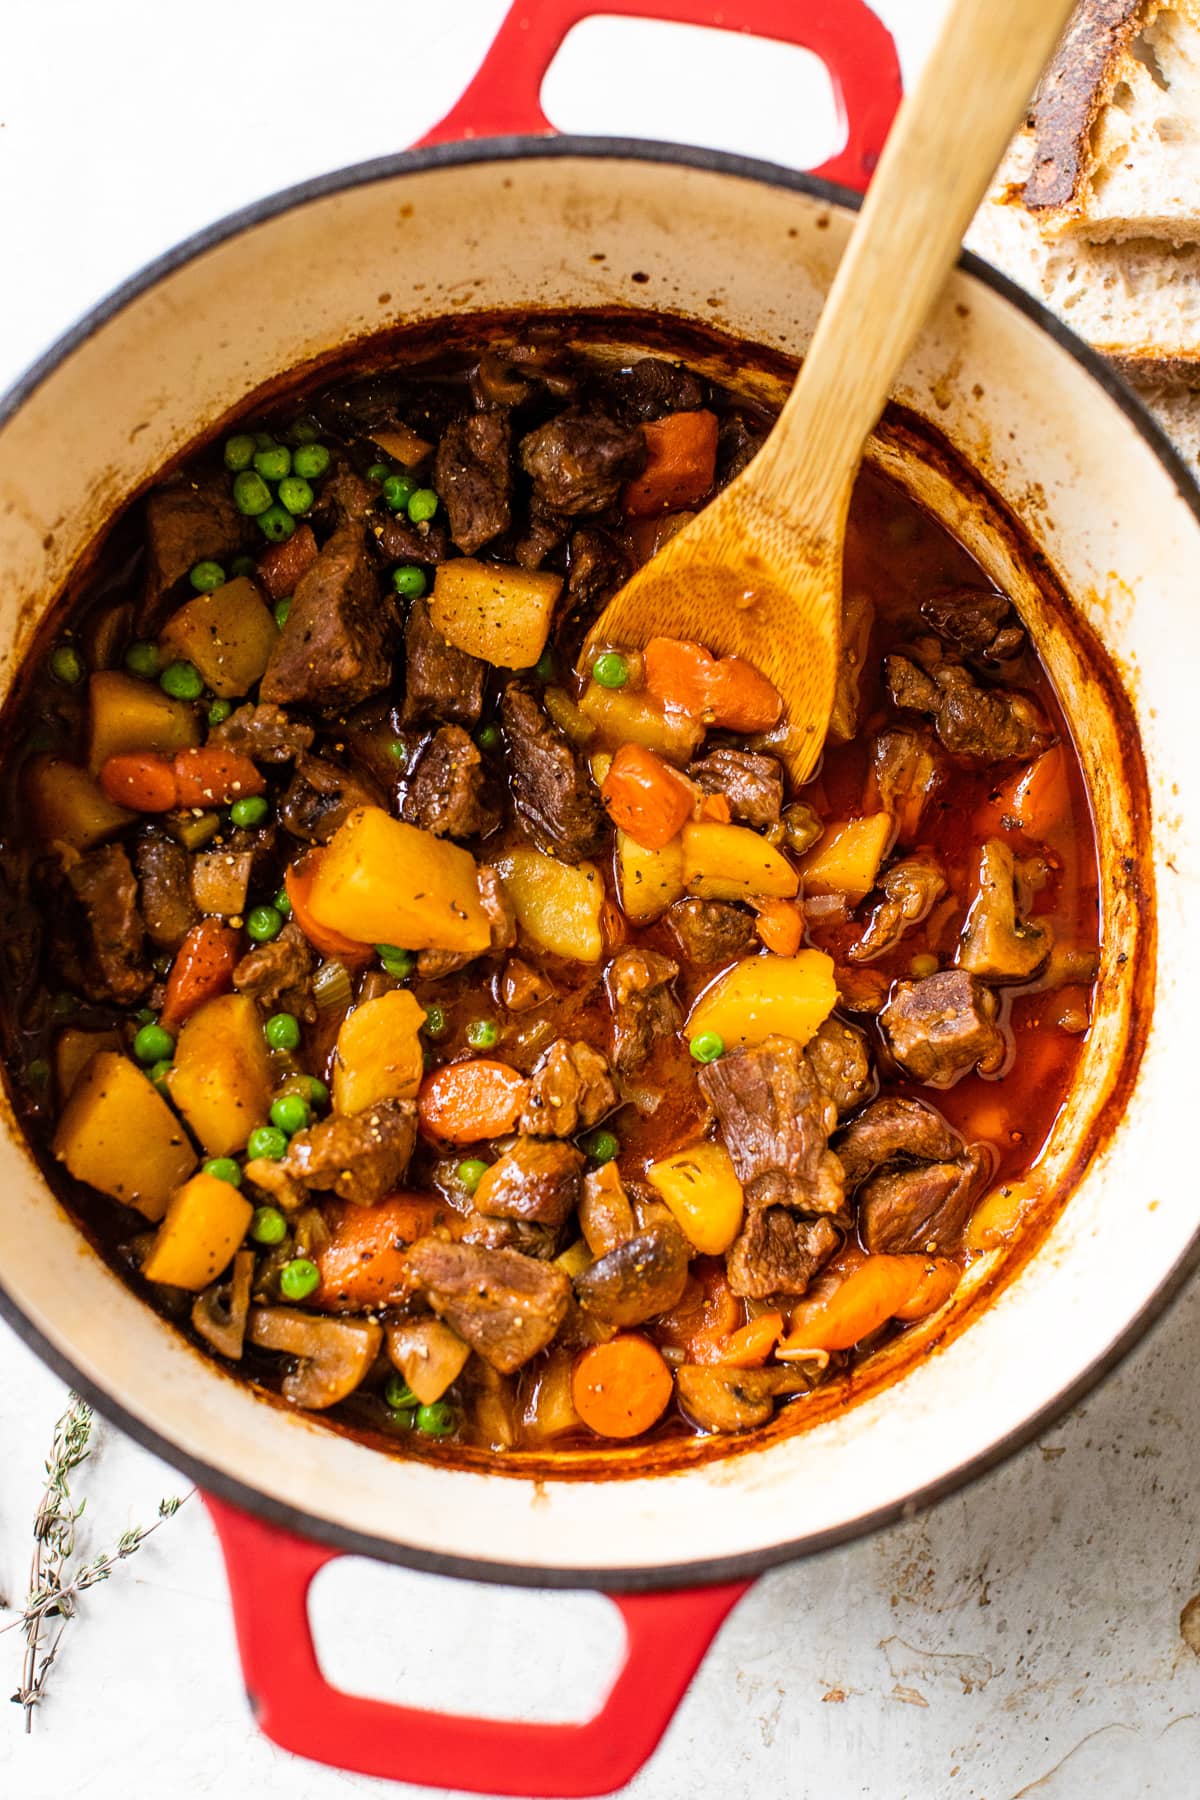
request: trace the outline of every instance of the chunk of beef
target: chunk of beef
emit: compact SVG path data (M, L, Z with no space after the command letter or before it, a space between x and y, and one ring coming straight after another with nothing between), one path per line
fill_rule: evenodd
M687 774L705 793L722 795L727 799L733 819L754 827L766 827L779 822L783 798L783 783L781 765L773 756L728 748L718 748L688 766Z
M134 848L134 860L140 886L141 910L147 934L158 949L176 950L199 916L191 895L189 860L186 852L178 842L158 826L149 825L139 833Z
M925 597L920 604L921 615L943 641L959 652L995 661L1010 659L1020 653L1024 646L1024 632L1006 595L989 591L962 588L943 590Z
M508 412L497 409L478 412L452 421L441 436L436 455L433 484L446 509L453 543L470 556L511 524L512 470L511 466L512 430Z
M556 1256L560 1232L559 1227L516 1219L487 1216L475 1210L465 1215L454 1235L460 1242L484 1248L514 1250L537 1260L550 1261Z
M263 701L308 704L325 709L354 705L387 686L391 675L389 644L392 631L392 612L381 598L377 574L362 528L346 524L327 541L317 561L297 584L288 618L274 646L259 689Z
M313 515L324 529L335 531L346 525L360 525L368 519L379 498L378 490L353 469L348 462L340 459L335 461L330 471L320 484Z
M532 479L535 499L547 511L573 517L597 514L614 505L624 482L641 471L646 461L646 447L640 429L621 425L597 412L568 410L526 435L519 448L522 465Z
M500 999L506 1010L513 1013L524 1012L542 1004L554 996L554 988L547 977L520 958L511 957L506 964L500 980Z
M616 398L617 407L623 419L641 422L657 419L674 412L699 410L705 406L707 398L705 387L701 380L683 365L658 358L646 357L626 368L615 371L608 377L607 388Z
M840 1005L847 1011L862 1014L879 1014L889 997L890 981L881 971L859 966L840 966L835 971Z
M410 1276L435 1311L500 1374L512 1373L551 1342L565 1316L573 1293L567 1275L555 1265L533 1260L511 1249L488 1249L427 1236L411 1247L407 1259Z
M1000 984L1031 981L1047 963L1053 943L1053 929L1047 921L1022 920L1017 913L1016 872L1012 850L1002 839L993 838L980 846L976 894L971 902L956 955L957 965L983 980Z
M280 803L279 819L285 830L300 841L312 844L326 844L355 808L381 805L382 797L378 791L340 764L312 755L300 754L294 775Z
M886 682L895 705L932 715L939 739L949 752L989 763L1016 757L1028 757L1049 746L1055 736L1035 703L1027 694L1001 688L984 689L978 686L964 667L947 662L936 662L928 672L905 656L894 654L885 659Z
M840 642L834 699L827 734L836 742L849 742L859 731L861 707L861 676L867 660L875 610L871 600L864 592L851 590L844 595L842 604Z
M717 485L722 486L731 481L746 468L762 444L766 435L765 427L750 421L741 412L729 412L721 417L718 435L717 470Z
M256 762L280 764L293 760L312 744L314 733L312 727L291 719L282 708L274 705L247 703L232 713L229 718L210 730L208 741L225 747Z
M253 522L236 509L228 476L218 475L198 481L182 479L154 487L145 500L145 586L138 617L139 631L155 631L165 615L173 588L199 560L224 558L253 544Z
M517 930L515 913L505 893L498 871L490 865L482 864L476 866L476 880L481 906L489 922L490 934L489 955L499 955L512 948L516 941ZM473 958L465 954L431 949L418 952L417 973L421 979L438 979L465 967Z
M457 725L442 726L421 755L404 800L402 818L438 836L461 838L488 835L500 824L500 809L485 793L486 772L480 751L468 733Z
M844 1211L842 1166L828 1147L828 1137L836 1123L837 1111L798 1044L792 1039L776 1035L759 1044L733 1052L702 1068L698 1078L701 1090L714 1107L721 1133L751 1207L788 1206L809 1213L839 1215Z
M851 1192L876 1170L896 1162L957 1160L964 1147L960 1136L935 1109L922 1101L898 1096L884 1096L865 1108L839 1135L835 1148L844 1169L847 1192Z
M575 1294L584 1312L618 1328L630 1328L674 1307L682 1297L688 1274L688 1246L681 1230L673 1222L646 1229L596 1259L575 1278Z
M754 940L754 924L750 915L728 902L688 898L675 903L667 910L666 921L685 959L702 964L731 961L746 951Z
M478 723L482 711L486 665L479 659L448 644L433 624L425 600L415 600L410 609L405 632L406 690L403 713L405 724L431 719L471 726Z
M897 841L902 844L912 843L918 835L925 807L941 775L940 757L927 731L894 728L880 734L873 740L871 750L871 778L880 808L890 813L896 822Z
M896 862L886 871L878 884L883 896L872 909L868 921L857 941L848 947L846 954L851 962L867 962L893 948L911 926L923 922L946 890L947 884L944 871L932 852L926 851Z
M450 552L449 536L444 525L437 519L414 523L405 515L387 512L373 521L371 529L382 553L389 562L437 565L446 560Z
M577 1206L585 1158L580 1151L556 1139L522 1138L490 1167L477 1188L474 1203L477 1211L489 1216L523 1220L560 1228Z
M813 1277L831 1257L841 1241L840 1234L829 1218L803 1220L783 1206L757 1206L749 1208L742 1231L727 1254L727 1272L731 1290L744 1298L765 1299L777 1295L803 1295Z
M879 1018L895 1060L906 1073L932 1086L948 1086L974 1067L984 1074L997 1073L1008 1054L1005 1039L996 1022L998 1004L995 994L974 976L963 970L943 971L916 982L897 982Z
M671 1036L679 1029L680 1013L669 987L679 973L678 964L656 951L629 947L621 950L612 958L605 971L605 986L612 1014L612 1061L619 1074L632 1075L644 1065L658 1038Z
M565 526L560 520L544 513L535 506L531 508L528 529L516 539L513 548L514 559L519 566L528 570L539 569L549 555L563 543L565 536Z
M831 1015L824 1021L806 1047L805 1054L823 1090L833 1102L840 1116L863 1103L872 1089L873 1075L866 1035L862 1030Z
M501 717L506 736L514 807L518 820L533 843L545 853L574 864L595 853L604 845L608 823L595 784L563 732L551 722L528 688L513 681L503 691Z
M972 1144L957 1160L927 1163L913 1168L885 1171L873 1176L860 1191L858 1211L860 1234L865 1247L870 1253L947 1255L960 1248L962 1234L987 1175L990 1161L981 1146Z
M144 995L152 983L152 972L146 961L143 922L138 909L138 886L127 853L121 845L109 844L90 851L67 869L67 879L84 912L87 946L82 968L82 986L89 1000L134 1004Z
M407 409L411 398L411 383L400 374L390 371L379 371L352 381L342 382L320 395L312 408L321 425L336 435L350 439L370 435L376 429L395 425Z
M528 1101L520 1121L520 1132L533 1136L570 1137L580 1130L590 1128L617 1105L618 1098L605 1058L586 1043L562 1038L553 1043L540 1058L533 1072Z
M590 614L608 600L629 577L629 560L612 538L598 528L582 527L572 533L569 544L566 592L568 610L574 614Z
M233 984L236 991L250 995L268 1011L285 1010L310 1023L317 1016L311 989L313 956L307 941L294 920L289 920L273 941L255 947L239 960L233 972Z
M286 1207L302 1204L305 1190L335 1193L339 1198L365 1206L374 1203L404 1180L416 1139L416 1108L414 1102L387 1099L351 1116L333 1115L292 1136L285 1157L277 1161L252 1160L245 1169L248 1180L274 1194Z

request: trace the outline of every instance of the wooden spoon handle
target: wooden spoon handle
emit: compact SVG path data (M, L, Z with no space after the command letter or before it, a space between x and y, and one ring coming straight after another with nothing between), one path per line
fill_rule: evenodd
M877 422L897 372L937 298L966 230L1062 30L1075 0L951 0L945 23L915 87L903 101L794 388L766 445L742 477L782 510L837 529L866 437Z

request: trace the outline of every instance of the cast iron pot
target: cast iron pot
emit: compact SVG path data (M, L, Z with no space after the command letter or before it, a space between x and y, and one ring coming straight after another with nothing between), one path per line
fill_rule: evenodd
M1197 1210L1190 1168L1193 1069L1189 921L1200 871L1200 761L1190 672L1200 665L1200 497L1168 443L1103 364L1034 303L969 257L953 277L897 387L909 420L880 431L869 457L944 520L1019 604L1075 724L1099 830L1104 947L1096 1010L1074 1090L1031 1180L996 1203L1041 1222L977 1259L952 1308L877 1360L844 1408L786 1413L750 1443L686 1446L665 1463L620 1450L564 1479L381 1455L240 1385L140 1302L86 1245L36 1169L6 1107L0 1141L0 1273L4 1315L52 1366L145 1445L191 1472L207 1493L226 1553L247 1684L264 1730L286 1748L379 1776L522 1795L602 1793L626 1781L653 1748L718 1624L758 1571L862 1534L944 1494L1026 1442L1113 1366L1175 1293L1197 1255ZM852 221L852 188L865 186L900 91L891 39L859 0L743 0L735 22L712 0L604 0L602 10L738 28L807 45L829 68L847 125L846 148L813 177L692 148L551 137L536 98L541 77L567 28L594 9L588 0L518 0L468 94L426 146L306 184L229 219L142 272L58 344L0 405L0 681L8 687L49 605L107 520L171 461L285 371L326 358L393 325L500 311L603 310L629 349L661 341L664 315L699 322L774 353L802 353ZM581 1726L527 1726L440 1716L351 1697L325 1684L313 1650L305 1597L315 1571L345 1550L477 1579L613 1592L628 1629L627 1660L598 1717Z

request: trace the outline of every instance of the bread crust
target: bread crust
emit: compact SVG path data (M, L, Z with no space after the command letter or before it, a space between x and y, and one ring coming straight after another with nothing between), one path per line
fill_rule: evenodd
M1042 81L1030 116L1034 134L1033 166L1023 189L1023 203L1043 225L1052 212L1077 210L1092 168L1091 133L1100 111L1109 100L1121 58L1135 36L1160 10L1159 4L1142 0L1082 0Z

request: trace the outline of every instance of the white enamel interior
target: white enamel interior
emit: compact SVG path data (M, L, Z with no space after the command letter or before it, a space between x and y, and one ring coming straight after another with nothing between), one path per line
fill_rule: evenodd
M1200 772L1190 671L1200 665L1200 612L1193 601L1200 528L1161 462L1094 378L1014 306L979 281L958 273L902 379L900 397L933 420L1020 512L1129 682L1152 779L1159 920L1158 993L1151 1036L1129 1112L1034 1260L972 1326L893 1387L809 1432L680 1474L616 1482L511 1480L386 1458L259 1400L193 1352L91 1254L8 1132L0 1140L0 1282L27 1320L95 1387L177 1450L298 1511L417 1553L565 1570L650 1569L750 1554L840 1528L944 1479L1024 1424L1103 1355L1185 1254L1199 1223L1190 1167L1189 945L1183 932L1200 880ZM55 366L0 432L0 638L7 648L6 683L36 618L101 519L205 426L277 372L388 323L485 308L626 305L684 313L764 344L802 351L845 236L848 216L801 192L712 168L580 152L401 169L267 218L197 255L128 301Z

